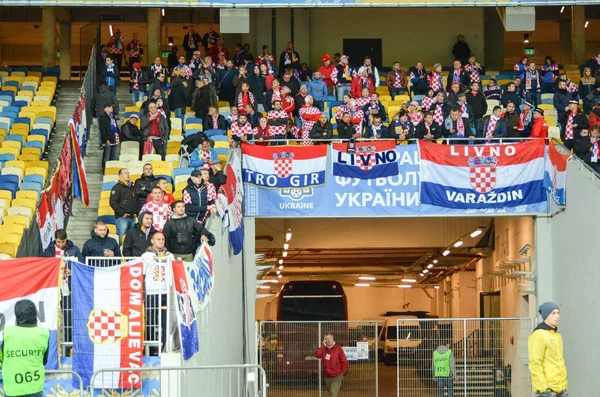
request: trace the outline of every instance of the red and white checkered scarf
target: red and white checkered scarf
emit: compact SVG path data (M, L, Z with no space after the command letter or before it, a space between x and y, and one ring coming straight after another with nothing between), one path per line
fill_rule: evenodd
M433 97L425 97L422 101L421 105L423 110L428 111L429 111L431 107L435 102L435 98Z
M213 129L218 129L218 115L214 115L213 117L212 115L212 121Z
M399 69L398 71L394 70L395 74L395 78L393 83L393 87L396 88L402 88L401 79L401 75Z
M443 108L444 102L440 103L441 102L436 102L436 107L433 114L433 121L441 125L443 123L444 119L443 112Z
M575 111L570 113L566 124L565 131L565 140L573 139L574 137L574 130L573 126L574 122L574 118L577 113L577 111Z
M440 73L438 73L435 71L433 71L431 76L430 79L430 85L432 89L436 92L440 91L441 90L443 85L442 81L442 77Z
M417 111L413 112L409 112L408 115L410 120L413 124L417 124L421 122L423 119L423 115L421 112Z
M486 135L485 133L486 138L490 138L493 137L493 134L497 123L499 119L495 118L492 114L489 119L488 124L486 131Z
M465 69L470 75L470 79L471 83L476 82L480 82L480 76L478 68L474 67L476 66L468 63L465 67Z

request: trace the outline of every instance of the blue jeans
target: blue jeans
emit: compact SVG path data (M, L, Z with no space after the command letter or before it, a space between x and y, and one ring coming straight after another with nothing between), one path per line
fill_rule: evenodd
M186 124L184 123L185 113L185 108L178 108L174 110L175 116L176 117L182 120L182 126Z
M134 107L139 101L143 101L145 96L147 95L147 93L142 91L135 90L131 92L133 103Z
M390 93L393 101L395 98L395 96L399 95L403 95L404 93L404 88L393 88Z
M350 92L350 88L351 88L349 84L345 85L337 86L336 88L338 101L343 101L343 97L345 93L346 94Z
M439 397L444 397L445 395L445 390L447 387L448 391L448 397L453 397L453 377L449 377L445 378L436 378L437 386L438 384L438 389Z
M536 107L540 105L541 103L541 92L530 91L526 93L526 101L530 102L531 103Z
M133 228L136 222L134 217L128 218L130 217L119 217L121 218L116 218L116 224L117 234L119 237L120 242L122 245L123 237L129 229Z

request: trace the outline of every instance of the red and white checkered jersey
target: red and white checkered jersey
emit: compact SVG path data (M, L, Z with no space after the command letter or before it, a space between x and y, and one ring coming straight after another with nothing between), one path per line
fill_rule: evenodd
M156 204L153 202L146 202L142 207L140 212L147 211L151 212L153 216L153 225L156 230L162 232L167 221L171 218L172 214L171 209L169 205L163 202Z
M283 118L288 118L288 114L283 110L272 110L268 112L268 120L273 120ZM286 125L276 126L272 125L270 126L271 134L281 135L285 135L286 131Z
M344 105L340 105L336 111L335 115L335 119L340 120L342 119L344 113L348 112L349 110L347 105L343 104Z
M318 117L320 117L321 111L317 108L313 106L302 106L299 110L299 115L302 120L301 133L303 139L308 139L311 130L314 124L318 121Z
M368 104L370 103L371 99L370 97L362 97L360 98L356 98L355 100L358 107L362 108Z
M241 138L245 135L251 135L252 133L252 128L251 124L247 121L244 125L240 125L237 121L231 125L232 136L235 136Z

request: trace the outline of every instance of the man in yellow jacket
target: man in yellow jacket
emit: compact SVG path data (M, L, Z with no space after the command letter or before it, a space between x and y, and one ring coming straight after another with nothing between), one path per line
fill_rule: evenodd
M550 302L545 302L540 307L539 313L544 321L538 325L528 339L529 367L532 378L532 387L536 396L551 397L567 397L567 372L563 352L563 342L562 337L557 328L560 318L560 311L557 304Z

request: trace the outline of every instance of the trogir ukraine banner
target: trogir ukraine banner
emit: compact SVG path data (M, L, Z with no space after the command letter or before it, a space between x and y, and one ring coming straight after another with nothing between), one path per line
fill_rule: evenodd
M521 207L523 212L540 212L547 211L547 195L543 188L545 149L544 140L534 140L515 144L479 145L440 145L429 142L419 142L421 163L421 203L444 208L464 210L474 210L514 207Z
M511 144L445 145L422 141L417 144L395 145L395 141L357 142L355 153L347 153L347 143L307 147L295 146L265 146L243 145L244 205L246 216L275 217L404 216L464 214L525 213L548 213L548 190L544 188L544 169L548 167L544 139ZM559 178L556 185L562 186Z
M142 366L143 340L144 263L140 260L135 260L119 266L100 268L88 266L72 261L73 317L73 370L81 376L86 387L89 385L93 372L108 368L138 368ZM141 372L121 372L118 376L99 377L93 387L98 388L141 388Z
M566 206L566 196L565 191L567 162L570 156L569 154L562 154L558 152L553 142L552 141L548 147L548 157L546 163L544 182L544 187L549 190L552 197L555 203L560 206Z

